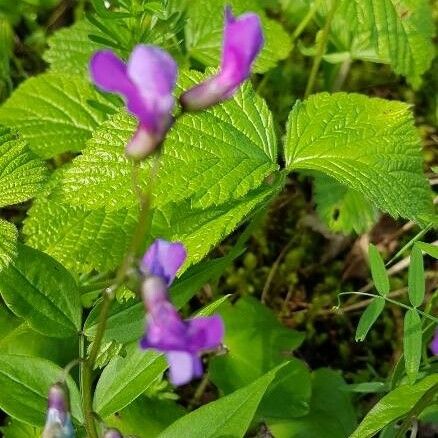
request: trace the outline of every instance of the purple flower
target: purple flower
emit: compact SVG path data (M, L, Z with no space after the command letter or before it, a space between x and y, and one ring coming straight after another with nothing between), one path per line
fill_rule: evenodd
M126 153L133 158L142 159L154 151L162 142L166 133L172 124L172 110L174 106L174 98L172 94L176 82L177 72L177 65L171 56L166 52L156 47L148 45L138 45L134 48L127 65L110 50L96 51L90 62L90 71L93 82L104 91L121 94L125 99L127 110L138 118L139 123L136 133L126 147Z
M260 19L255 13L247 13L235 18L229 6L225 10L225 19L224 36L221 65L219 73L196 86L190 89L181 96L181 104L187 110L199 110L204 109L230 98L235 92L242 82L249 77L252 64L263 46L264 40Z
M438 356L438 328L435 333L434 337L430 345L431 350L433 354Z
M74 431L69 410L69 406L68 391L66 387L60 383L56 383L50 388L48 398L48 408L46 422L42 436L44 438L74 438Z
M103 438L122 438L121 432L116 429L112 428L106 430L103 436Z
M144 275L151 275L159 277L163 279L165 283L169 286L174 279L177 272L184 262L187 255L183 244L178 242L169 242L162 239L157 239L151 245L141 261L140 268Z

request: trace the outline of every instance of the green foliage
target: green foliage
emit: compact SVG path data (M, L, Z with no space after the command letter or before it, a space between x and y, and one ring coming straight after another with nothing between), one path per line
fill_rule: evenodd
M3 434L2 436L5 438L40 438L42 432L41 428L38 428L28 424L18 421L14 419L10 419L5 427L0 428L0 430Z
M24 245L19 245L16 260L5 269L0 276L0 292L7 305L19 316L26 319L33 329L48 336L61 337L71 337L80 331L81 317L81 308L79 294L75 280L64 267L47 255Z
M9 415L31 425L40 426L44 425L47 406L47 396L50 386L63 377L63 370L51 362L46 360L29 356L16 355L0 353L0 383L2 390L0 393L0 407ZM83 421L80 405L80 397L79 392L73 380L69 376L67 383L69 390L71 403L72 415L76 421L81 422Z
M438 259L438 246L431 244L430 244L423 242L417 242L415 245L423 251L436 259Z
M438 387L438 374L434 374L426 377L414 385L403 385L395 389L386 395L370 410L357 429L353 433L349 438L370 438L389 424L402 418L414 407L419 403L424 395L429 391Z
M382 312L385 306L385 301L382 297L373 298L371 302L361 316L357 328L355 337L356 341L363 341L371 328L374 324Z
M339 52L352 59L359 59L368 61L389 63L395 72L406 77L414 87L420 86L422 74L430 67L434 54L434 48L432 40L434 29L431 6L429 0L340 0L331 29L331 39ZM333 0L329 0L324 5L323 16L327 13Z
M228 4L232 6L234 15L249 11L257 12L261 19L265 40L265 45L255 63L255 72L264 72L275 66L278 61L287 57L292 47L291 39L279 23L268 18L263 9L259 6L257 1L247 0L233 0L229 1L219 0L193 0L189 2L187 13L187 24L185 29L186 47L189 55L193 58L207 66L215 66L219 64L222 42L224 15L224 6Z
M277 368L267 373L249 385L215 401L203 406L178 420L165 430L160 436L160 438L174 438L184 436L189 429L191 438L210 438L224 436L243 437L251 422L262 398L281 367Z
M90 101L95 101L108 107L109 103L97 93L84 77L61 73L46 73L27 80L18 87L7 101L0 108L0 123L18 130L23 139L27 141L31 149L45 159L67 151L80 151L84 146L85 142L91 135L93 131L106 117L102 110L90 104Z
M420 365L421 361L422 345L422 326L421 319L416 309L411 309L406 312L404 320L404 331L403 340L405 364L406 373L411 383L415 383Z
M425 280L424 271L423 256L420 248L415 244L411 252L409 270L408 284L408 288L409 298L411 303L415 308L421 305L424 299L425 293Z
M166 361L162 355L151 351L144 351L139 348L137 341L126 347L126 356L112 359L100 377L96 387L94 402L94 408L99 415L104 418L124 408L144 392L155 382L160 379L167 367Z
M14 225L4 220L0 219L0 270L7 266L10 262L16 255L16 245L18 233Z
M389 281L389 277L386 270L384 262L377 248L371 243L368 248L369 263L370 265L371 273L375 288L376 288L380 295L385 296L389 293L390 287Z
M337 93L335 94L322 93L312 96L304 102L298 101L291 112L288 120L285 155L288 170L306 169L319 171L332 177L349 188L361 193L378 207L396 217L400 215L417 221L420 214L430 212L432 208L430 190L422 170L419 138L413 125L409 107L404 103L387 101L356 94Z

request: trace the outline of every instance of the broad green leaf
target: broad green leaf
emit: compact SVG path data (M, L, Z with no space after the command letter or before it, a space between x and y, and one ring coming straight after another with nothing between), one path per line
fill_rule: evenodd
M151 437L156 437L171 424L184 415L184 409L174 401L157 399L151 399L141 396L135 400L120 412L110 417L105 419L105 423L112 427L115 427L122 432L124 436Z
M389 63L395 72L407 77L408 81L416 88L421 84L421 76L430 66L435 53L432 38L434 34L433 14L428 0L341 0L332 23L330 37L339 52L348 52L351 59L359 59L377 62ZM330 6L332 0L325 3L325 9L321 13L325 15Z
M318 174L315 178L315 191L314 195L318 214L329 227L332 231L348 234L354 232L358 234L369 230L377 219L377 211L375 207L363 194L340 183L334 179L322 174Z
M204 112L184 115L173 126L165 142L158 173L158 179L155 189L155 205L159 206L189 199L195 208L221 204L238 199L260 186L265 179L278 170L276 159L276 140L272 116L264 101L256 95L250 85L246 83L232 100ZM93 209L104 207L108 211L134 206L138 202L132 190L132 165L124 153L124 148L136 129L136 121L123 111L113 116L98 129L81 156L77 157L70 168L65 171L59 188L55 193L65 202ZM181 73L180 87L187 87L202 79L197 72ZM139 180L144 181L143 188L147 188L149 161L142 166Z
M102 45L91 41L88 36L91 32L96 33L97 30L91 24L86 21L79 21L69 27L62 28L51 36L48 40L49 47L44 54L44 58L50 65L50 72L59 72L73 74L81 74L88 73L88 66L90 58L94 52L102 48Z
M99 415L103 418L108 416L124 408L139 396L151 385L162 376L167 367L166 361L163 355L155 352L141 350L137 341L126 347L126 356L112 359L101 375L96 387L94 399L94 408Z
M2 389L0 392L0 408L9 415L31 425L40 426L44 426L47 407L47 397L50 386L58 381L62 378L64 373L62 369L51 362L44 359L29 356L6 354L0 352L0 385ZM70 394L70 402L72 415L76 421L82 423L82 414L80 402L80 394L72 378L68 376L67 383Z
M0 271L4 268L15 258L17 250L17 239L18 233L16 227L12 224L0 218Z
M421 319L416 309L411 309L406 312L404 320L404 328L403 341L405 365L406 372L411 383L415 383L420 365L421 361L422 343L422 328Z
M12 418L9 418L6 423L5 427L0 428L0 430L3 434L2 436L5 438L41 438L42 430L41 428L35 427L26 423L24 423Z
M48 336L59 337L71 337L79 332L81 321L81 308L79 294L75 280L65 268L49 256L39 251L23 245L19 245L17 257L14 262L1 272L0 279L0 292L8 307L19 316L27 320L30 326L37 331Z
M264 72L275 66L277 62L287 57L292 47L291 39L279 23L269 18L258 4L252 0L190 0L187 13L188 17L185 32L187 50L190 56L208 66L215 66L219 65L222 44L224 17L224 7L228 4L232 6L234 15L250 11L256 12L261 19L265 40L265 45L255 63L254 70L259 73Z
M413 385L404 385L395 389L385 396L370 410L357 429L353 433L349 438L371 438L379 431L392 422L402 418L411 410L427 391L438 387L438 374L434 374L424 378L424 379Z
M368 254L371 273L375 288L376 288L380 295L385 296L389 293L390 286L389 282L389 278L386 270L384 262L377 248L371 243L368 248Z
M380 209L396 217L400 216L419 221L419 215L432 212L431 191L423 172L420 139L413 124L413 119L409 106L403 103L368 97L357 94L337 93L333 94L321 93L312 96L303 102L296 103L289 116L285 146L285 160L289 171L303 169L317 171L328 175L347 187L362 194Z
M244 436L254 416L260 402L279 369L278 367L259 378L249 385L215 401L205 405L178 420L165 430L158 438L178 438L190 434L190 438L207 438L231 436L237 438Z
M62 73L46 73L27 80L20 85L11 96L0 108L0 123L18 130L23 138L34 152L44 158L49 158L67 151L80 151L85 145L85 141L89 138L96 127L105 120L106 116L102 110L90 105L90 101L95 101L108 107L108 103L92 86L85 77Z
M408 279L408 288L409 298L411 303L415 308L421 305L424 299L425 291L425 281L424 270L423 257L421 249L415 244L411 252Z
M13 204L17 204L25 201L37 194L42 187L47 177L47 170L42 160L35 156L28 148L25 142L19 138L17 134L8 128L0 126L0 207Z
M357 328L355 337L356 341L363 341L371 328L374 324L382 312L384 308L385 304L385 300L380 297L375 297L367 307L361 316Z
M356 416L347 385L339 374L329 369L320 369L312 373L312 394L309 414L303 417L286 420L268 419L267 424L272 434L276 438L324 438L342 438L349 437L351 433L356 425Z
M438 259L438 246L436 245L423 242L418 242L414 245L418 247L427 254L435 258L436 259Z
M286 352L290 353L300 345L304 339L304 335L297 331L286 328L280 324L274 314L253 297L245 297L232 304L228 302L222 305L219 312L225 323L225 334L224 343L229 351L226 355L216 357L211 360L210 375L213 382L226 394L250 383L274 367L287 360ZM241 321L245 321L243 327Z

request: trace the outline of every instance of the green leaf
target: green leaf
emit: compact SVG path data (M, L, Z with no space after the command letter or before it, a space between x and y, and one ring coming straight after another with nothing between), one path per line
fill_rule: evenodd
M42 160L36 157L28 148L25 142L19 139L17 134L8 128L0 126L0 207L13 204L17 204L26 201L36 195L42 187L47 177L47 169Z
M4 268L15 258L17 250L17 239L18 233L16 227L12 224L0 218L0 271Z
M189 199L194 207L208 207L239 199L262 184L265 179L278 170L276 142L272 116L264 101L255 94L251 86L244 85L233 99L204 112L187 114L176 121L165 142L155 189L155 205L160 206ZM65 202L93 209L104 207L107 211L135 206L138 201L132 191L132 165L124 153L124 148L136 129L136 121L124 111L113 116L96 131L82 155L74 160L73 165L65 171L59 189L54 193ZM180 74L180 88L190 86L202 79L201 75L195 72ZM140 178L147 185L150 160L142 166Z
M91 85L88 80L80 76L60 73L47 73L31 78L22 83L0 109L0 123L17 129L23 138L34 152L44 158L49 158L67 151L80 151L85 145L85 141L89 138L96 127L105 120L106 116L102 111L89 104L89 101L95 101L108 107L108 103Z
M108 416L124 408L139 396L158 379L162 376L167 367L166 361L163 355L155 352L141 350L137 341L126 347L126 356L112 359L101 375L96 387L94 399L94 408L99 415L103 418Z
M331 27L331 39L339 52L348 51L352 59L359 59L377 62L389 63L395 72L407 77L408 81L416 88L421 84L421 76L430 66L435 53L432 38L434 34L434 29L432 9L428 0L341 0ZM323 15L327 12L329 5L327 5Z
M81 308L79 294L75 280L64 267L49 256L39 251L23 245L19 245L16 260L0 273L0 292L8 307L19 316L27 320L32 328L39 332L48 336L59 337L71 337L78 333L81 323Z
M102 45L96 43L90 40L88 36L93 31L94 33L98 30L87 21L79 21L71 26L62 28L53 34L48 40L49 47L44 54L43 59L49 63L51 72L59 72L71 74L83 74L88 73L88 66L90 58L94 52L102 48Z
M423 173L420 139L414 127L412 114L408 105L399 102L367 97L359 94L335 93L336 94L321 93L312 96L304 102L297 101L289 116L285 148L285 158L288 170L297 170L304 169L318 171L328 175L347 187L362 194L380 209L389 213L395 217L400 216L419 221L419 215L432 211L431 193L429 185Z
M438 246L436 245L423 242L416 242L415 246L416 246L429 255L435 258L436 259L438 259Z
M33 426L19 421L15 419L9 418L7 422L5 427L0 428L0 430L3 434L2 436L5 438L41 438L42 429Z
M411 383L415 383L420 365L421 361L422 343L422 328L421 319L418 313L415 309L411 309L406 312L404 320L404 332L403 341L405 365L406 372Z
M389 424L404 417L429 389L438 386L438 374L434 374L424 378L424 379L414 385L404 385L395 389L385 396L370 410L357 429L353 433L349 438L371 438L379 431Z
M286 420L282 420L268 419L267 423L270 431L275 438L293 438L304 437L302 438L319 437L342 438L349 437L351 433L356 425L356 416L347 385L339 374L329 369L320 369L312 373L312 394L309 414L303 417Z
M187 51L191 57L207 66L217 66L219 63L222 44L225 5L230 4L235 15L250 11L256 12L261 19L265 40L265 44L254 66L254 70L259 73L264 72L275 66L277 62L287 57L292 47L291 39L279 23L268 18L263 9L252 0L190 0L187 13L188 17L185 31Z
M408 279L408 292L410 301L413 306L417 307L421 305L424 299L425 291L425 285L424 268L422 252L420 248L415 244L411 252Z
M219 312L225 323L225 334L224 343L227 347L229 354L213 358L210 367L210 375L213 382L225 393L229 393L252 382L271 369L287 360L286 352L291 352L303 342L304 337L302 333L286 328L280 324L274 314L257 300L251 297L245 297L233 304L227 302L222 305ZM245 321L244 327L241 322ZM270 336L266 337L267 332Z
M377 220L377 210L363 194L340 183L334 179L322 174L317 174L314 181L315 185L315 191L314 195L318 214L329 227L332 231L348 234L354 232L358 234L368 231Z
M159 437L162 438L174 438L186 436L188 431L190 431L190 438L204 438L224 436L231 436L237 438L244 436L252 420L260 402L279 369L277 368L259 378L249 385L224 397L203 406L178 420L165 430Z
M389 278L386 270L384 262L377 248L371 243L368 248L368 254L370 267L373 281L376 288L380 295L385 296L389 293L390 286L389 282Z
M0 353L0 385L2 389L0 392L0 407L9 415L31 425L40 426L44 426L47 407L47 398L49 387L61 379L64 373L63 369L49 361L34 357ZM68 376L67 380L70 396L71 412L75 420L81 423L83 419L80 402L80 394L72 378Z
M363 341L371 328L374 324L382 312L384 308L385 304L385 300L380 297L375 297L367 307L361 316L357 328L355 337L356 341Z

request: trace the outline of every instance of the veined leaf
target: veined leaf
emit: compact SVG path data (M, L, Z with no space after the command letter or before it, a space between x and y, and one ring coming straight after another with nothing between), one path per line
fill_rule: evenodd
M267 373L249 385L227 396L205 405L178 420L166 429L163 433L159 435L159 438L175 438L185 436L189 430L191 438L210 438L222 436L228 436L238 438L244 436L253 418L257 408L262 398L281 366L277 368Z
M407 374L410 382L415 383L420 365L421 361L422 343L422 328L421 319L416 309L411 309L406 312L404 320L404 331L403 338L404 354L406 374Z
M438 374L434 374L424 378L424 379L414 385L404 385L395 389L385 396L370 410L357 429L353 433L349 438L370 438L387 425L401 418L405 415L412 409L425 393L438 385Z
M328 226L335 232L342 232L346 234L354 232L358 234L369 230L377 219L377 209L363 194L340 183L334 179L322 174L315 175L315 193L314 193L317 211L319 215Z
M2 271L0 277L0 292L8 307L19 316L27 320L33 329L48 336L59 337L71 337L79 332L81 321L81 308L79 294L75 280L64 267L47 255L24 245L19 245L16 260Z
M321 93L312 96L304 102L297 102L289 115L285 148L286 165L289 170L309 169L318 171L328 175L349 188L361 193L378 207L396 217L401 216L419 221L419 215L432 212L431 191L423 172L420 139L413 125L413 119L408 106L404 103L368 97L357 94L337 93L333 94Z
M361 316L357 327L355 341L363 341L371 328L374 324L382 312L384 308L385 304L385 300L380 297L375 297L367 307Z
M47 407L47 397L50 386L60 380L64 374L63 369L49 361L35 357L0 353L0 383L2 390L0 393L0 406L6 413L15 418L29 424L37 426L44 426ZM72 415L80 424L83 420L81 408L80 395L76 385L71 377L67 377L67 383L69 390Z
M421 305L424 299L425 291L425 283L424 268L422 252L419 246L414 245L411 252L410 259L409 271L408 280L408 292L410 301L413 306L417 307Z
M16 249L18 232L14 225L4 220L0 219L0 271L4 268L15 258L16 254Z
M126 347L127 352L125 357L117 357L111 360L104 370L97 383L94 399L94 408L99 415L103 418L108 416L124 408L139 396L151 385L162 376L167 367L166 360L162 354L155 352L141 350L137 341Z
M69 74L57 73L46 73L35 77L31 78L22 83L0 109L0 123L19 130L20 134L34 152L44 158L48 158L66 151L77 151L82 149L95 128L107 117L102 111L89 104L89 101L96 101L108 107L109 103L93 88L86 78Z
M251 11L256 12L261 19L265 40L265 44L254 66L255 72L264 72L275 66L278 61L287 57L292 47L291 39L279 23L268 18L262 8L255 2L251 0L190 0L188 7L188 17L185 31L187 48L189 55L207 66L212 66L216 67L219 63L222 44L224 17L224 7L228 4L232 6L234 15Z
M389 282L389 278L386 270L384 262L377 248L371 243L368 248L369 263L370 265L372 277L375 286L380 295L385 296L389 293L390 286Z
M42 160L35 156L27 147L25 142L19 139L17 134L8 128L0 126L0 207L13 204L17 204L25 201L36 195L41 188L47 177L47 169Z

